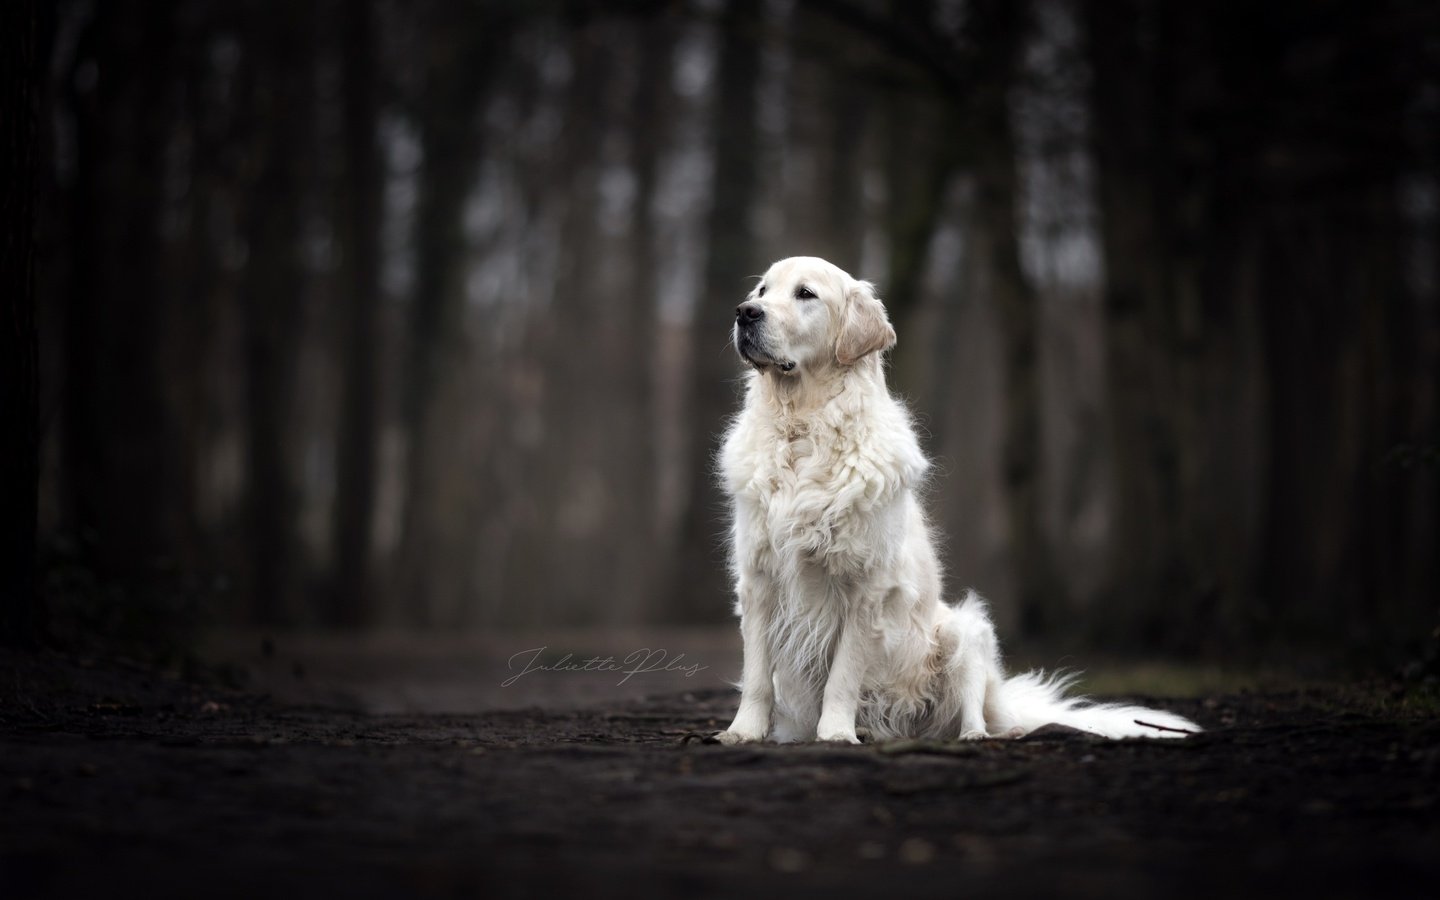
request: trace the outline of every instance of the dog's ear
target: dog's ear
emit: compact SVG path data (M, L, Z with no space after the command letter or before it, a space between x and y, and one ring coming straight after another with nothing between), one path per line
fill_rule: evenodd
M888 320L885 309L874 293L874 286L868 282L858 281L852 285L846 297L842 326L835 347L836 360L842 365L852 365L871 353L887 350L894 346L897 340L895 331Z

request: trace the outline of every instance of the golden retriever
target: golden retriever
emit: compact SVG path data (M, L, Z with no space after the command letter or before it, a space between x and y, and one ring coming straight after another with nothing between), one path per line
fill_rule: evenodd
M1070 679L1035 672L1006 677L985 602L971 591L955 604L946 603L933 534L917 493L929 469L907 410L887 389L883 356L897 338L873 286L818 258L796 256L773 264L736 310L733 345L750 367L743 406L727 431L719 458L721 477L732 506L731 558L744 650L740 705L732 724L716 737L725 744L764 740L857 742L860 728L876 739L1018 737L1051 722L1109 737L1181 737L1200 728L1173 713L1064 696Z

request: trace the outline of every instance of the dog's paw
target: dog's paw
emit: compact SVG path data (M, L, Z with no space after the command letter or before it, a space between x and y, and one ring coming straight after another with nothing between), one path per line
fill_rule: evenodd
M854 729L847 730L841 729L828 730L822 729L817 734L817 740L823 742L828 742L854 744L859 744L860 740Z
M730 729L718 732L713 737L713 742L728 746L757 742L763 739L763 735L749 732Z
M959 740L964 741L975 741L988 739L989 735L983 730L977 730L973 729L964 731L959 735Z

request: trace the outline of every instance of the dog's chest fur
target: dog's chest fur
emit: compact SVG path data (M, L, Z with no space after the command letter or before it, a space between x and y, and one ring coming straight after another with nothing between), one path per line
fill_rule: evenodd
M855 475L854 467L844 463L848 448L842 435L834 433L816 435L808 424L796 424L759 438L748 457L752 467L736 495L737 515L748 516L749 546L736 549L751 554L750 563L774 577L794 577L815 566L840 576L846 567L843 550L853 543L853 533L864 525L850 490L845 490L841 479Z
M768 410L748 410L729 437L722 458L725 481L736 505L736 564L788 584L814 584L814 577L822 575L836 583L828 584L828 593L860 578L893 549L885 535L895 533L888 520L897 514L901 498L926 465L912 439L899 442L879 438L872 403L852 410L837 401L807 417L782 417ZM894 429L893 435L909 435L907 427Z

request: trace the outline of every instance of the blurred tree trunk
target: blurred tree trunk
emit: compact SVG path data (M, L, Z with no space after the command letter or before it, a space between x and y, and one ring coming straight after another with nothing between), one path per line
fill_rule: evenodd
M75 175L70 212L73 238L65 316L64 477L67 519L79 537L83 556L104 583L137 588L152 580L179 543L183 515L174 499L183 466L162 364L170 319L170 296L160 279L159 238L165 138L169 129L175 3L116 2L99 4L78 38L73 68L65 82L75 114Z
M1414 636L1436 627L1440 604L1418 575L1427 553L1417 557L1407 539L1418 528L1410 495L1423 489L1425 468L1394 467L1390 460L1396 445L1414 445L1423 432L1415 432L1414 400L1426 376L1415 377L1414 366L1418 355L1419 305L1405 283L1404 227L1401 216L1399 191L1389 178L1380 178L1357 198L1362 210L1349 221L1366 223L1349 236L1361 270L1352 288L1357 296L1352 308L1358 321L1352 331L1363 359L1356 389L1363 415L1358 425L1365 435L1352 476L1359 527L1351 523L1360 566L1358 594L1372 594L1380 600L1375 611L1375 629L1383 639ZM1402 127L1404 93L1398 103L1385 110L1397 133ZM1431 370L1430 377L1440 377L1440 371ZM1424 598L1430 598L1429 610L1424 608Z
M1257 381L1256 358L1243 350L1243 314L1239 304L1245 280L1247 225L1246 192L1222 135L1212 126L1227 105L1218 70L1226 59L1213 50L1225 36L1248 26L1249 13L1242 9L1217 11L1182 3L1157 5L1152 100L1163 145L1153 187L1163 264L1162 294L1152 304L1163 313L1168 342L1151 345L1156 367L1168 370L1168 431L1173 457L1174 544L1159 582L1137 600L1143 637L1186 652L1226 648L1231 640L1220 614L1223 607L1252 592L1253 542L1242 513L1261 476L1257 465L1246 466L1244 444L1214 437L1245 425L1245 384Z
M1410 363L1396 392L1409 403L1403 413L1407 418L1395 432L1405 439L1386 449L1392 471L1398 465L1400 472L1390 486L1391 491L1399 481L1397 508L1403 510L1402 534L1397 542L1405 553L1405 592L1397 599L1411 616L1424 618L1431 627L1440 616L1440 554L1434 553L1434 542L1440 533L1440 375L1440 277L1428 285L1416 285L1412 320L1398 326L1410 349ZM1440 216L1433 212L1427 220L1414 224L1412 253L1440 261ZM1440 146L1429 146L1429 173L1433 183L1440 184ZM1440 129L1431 130L1431 141L1440 140ZM1431 641L1439 638L1431 629ZM1408 461L1396 458L1408 454Z
M1299 630L1323 627L1337 580L1358 591L1357 572L1344 570L1353 561L1348 524L1335 513L1351 507L1354 484L1346 476L1345 460L1363 437L1357 431L1345 430L1347 404L1335 402L1346 393L1356 362L1344 304L1336 294L1345 292L1351 247L1324 218L1280 213L1274 216L1267 236L1264 328L1271 413L1269 476L1262 590L1272 635L1286 633L1299 640Z
M644 622L655 616L657 577L655 560L657 545L664 554L670 539L659 532L658 431L655 360L658 354L660 334L658 239L654 206L661 159L669 132L665 124L671 115L670 92L671 60L667 54L656 53L652 48L673 46L677 28L665 17L656 17L638 25L634 52L638 74L628 122L635 187L631 233L633 289L625 293L629 305L619 329L616 364L626 375L626 421L621 431L626 437L627 458L618 460L617 477L621 478L626 539L619 551L624 555L616 615L621 622Z
M35 196L39 158L38 102L39 94L39 4L31 0L7 3L0 12L0 105L6 111L0 118L0 258L0 578L0 642L23 645L36 643L43 631L43 611L35 581L39 470L38 346L35 322Z
M837 63L834 50L854 47L849 29L835 20L833 9L806 2L797 3L785 27L788 57L786 84L786 124L783 153L787 169L800 177L780 180L778 195L770 201L783 206L785 232L793 242L803 239L814 246L809 249L797 246L792 250L825 258L863 278L861 255L865 231L862 157L870 136L871 86L853 72L849 60Z
M988 275L989 299L997 312L1003 347L1002 362L1005 391L1002 430L1002 479L1008 523L1008 557L1016 582L1020 625L1025 634L1036 635L1051 629L1067 604L1044 527L1041 502L1042 428L1039 297L1023 269L1019 241L1019 154L1016 146L1008 99L1017 79L1029 23L1029 5L1011 0L989 0L971 5L969 27L980 50L979 69L981 77L973 95L975 131L972 143L975 179L973 259Z
M866 227L864 209L864 183L862 162L871 115L871 95L868 87L842 73L833 73L826 88L826 99L831 110L829 147L823 150L820 184L823 225L821 243L823 256L859 278L867 277L860 271Z
M298 494L293 474L293 408L306 278L303 262L303 211L301 201L307 180L301 163L309 146L313 116L313 4L306 2L291 5L284 14L256 9L251 20L249 124L252 183L246 212L247 260L241 286L244 309L247 434L247 511L249 588L254 622L267 625L294 624L298 613L296 588L300 574L296 559Z
M340 51L344 82L343 106L344 176L341 189L340 234L343 256L343 344L341 350L344 383L337 441L337 478L333 528L334 546L329 619L332 624L353 627L367 625L375 620L371 587L371 536L374 514L377 447L379 328L380 201L383 184L377 129L377 44L372 0L347 5L340 17Z
M465 241L463 216L483 155L479 115L490 75L506 33L502 23L483 8L461 10L449 4L428 5L422 38L427 48L417 113L423 160L420 168L416 214L416 279L409 324L407 367L402 396L402 414L407 431L406 486L398 564L399 585L407 620L414 625L433 625L468 585L456 582L454 562L468 558L455 516L460 486L446 483L446 475L455 469L454 455L468 448L454 446L454 420L458 373L465 357Z
M961 148L968 144L967 136L960 127L957 114L948 104L960 105L966 98L950 97L946 106L937 109L904 96L891 97L886 110L886 178L888 186L885 225L888 242L888 276L880 291L900 338L892 355L895 389L914 398L917 408L933 410L939 399L931 373L950 346L947 335L934 334L930 346L925 346L926 333L923 281L930 258L931 243L941 219L951 184L961 167ZM916 131L913 123L929 118L928 127ZM942 297L941 304L955 303L957 298Z
M1178 403L1173 368L1175 338L1166 268L1168 227L1164 214L1174 202L1163 190L1167 145L1159 140L1155 123L1165 119L1168 85L1157 83L1156 57L1172 49L1155 47L1153 4L1146 0L1091 2L1084 4L1092 70L1093 131L1102 224L1108 432L1114 495L1110 537L1112 601L1106 613L1108 630L1154 631L1169 601L1164 592L1187 581L1175 552L1180 543L1180 450L1175 417Z
M616 517L615 496L625 489L608 468L606 444L625 443L631 435L611 432L630 397L616 398L604 383L620 374L606 365L606 350L620 337L615 331L637 324L596 298L602 271L598 213L609 85L617 65L607 45L607 34L591 19L571 21L564 45L572 71L560 104L562 128L557 144L555 177L564 197L551 307L544 317L536 353L543 363L542 419L545 437L531 474L533 489L541 499L540 532L529 534L535 568L516 585L516 593L526 595L535 622L559 617L586 623L600 611L594 595L597 576L611 591L629 590L618 581L619 551L604 549L603 525Z
M1345 623L1351 642L1366 643L1433 626L1434 603L1428 594L1416 593L1407 544L1410 494L1417 474L1395 465L1389 451L1411 438L1407 403L1397 386L1410 364L1411 352L1404 335L1413 313L1398 275L1403 271L1395 252L1398 227L1394 186L1386 182L1356 196L1326 199L1332 212L1318 216L1310 205L1274 213L1267 229L1267 297L1263 308L1271 411L1269 475L1261 585L1270 633L1295 639L1326 640L1338 622Z
M218 529L214 507L207 509L205 479L213 450L231 428L224 388L232 383L229 367L216 364L226 347L237 277L222 255L235 239L231 217L237 185L237 156L231 149L247 98L216 90L222 79L212 49L219 34L234 33L235 13L215 16L193 5L179 12L175 81L184 87L178 91L179 112L172 126L170 178L187 185L181 196L167 195L163 277L179 300L170 307L171 328L163 366L177 424L180 469L171 473L185 538L180 547L179 563L186 572L197 573L222 565L226 546L237 547L233 528Z
M931 373L948 348L939 334L927 345L921 337L932 330L926 327L922 282L930 259L930 249L967 142L961 130L959 111L968 99L962 88L922 61L919 68L944 101L936 105L927 96L903 89L889 93L882 116L887 197L884 220L888 254L886 280L880 291L900 338L892 355L894 388L913 398L918 408L932 410L938 399ZM912 63L950 54L952 47L934 42L937 9L934 0L888 3L888 22L879 23L891 28ZM866 39L885 41L885 34L869 34Z
M691 467L686 505L672 586L677 617L693 619L714 619L724 608L729 589L724 551L726 528L725 503L715 478L714 459L726 417L736 408L736 379L741 366L726 340L737 306L752 284L746 279L768 263L757 255L750 216L758 184L756 147L758 142L757 89L760 70L758 39L762 9L760 0L730 0L721 17L721 38L713 115L714 170L711 208L708 218L709 250L705 262L701 296L693 315L692 358L694 366L690 396Z

